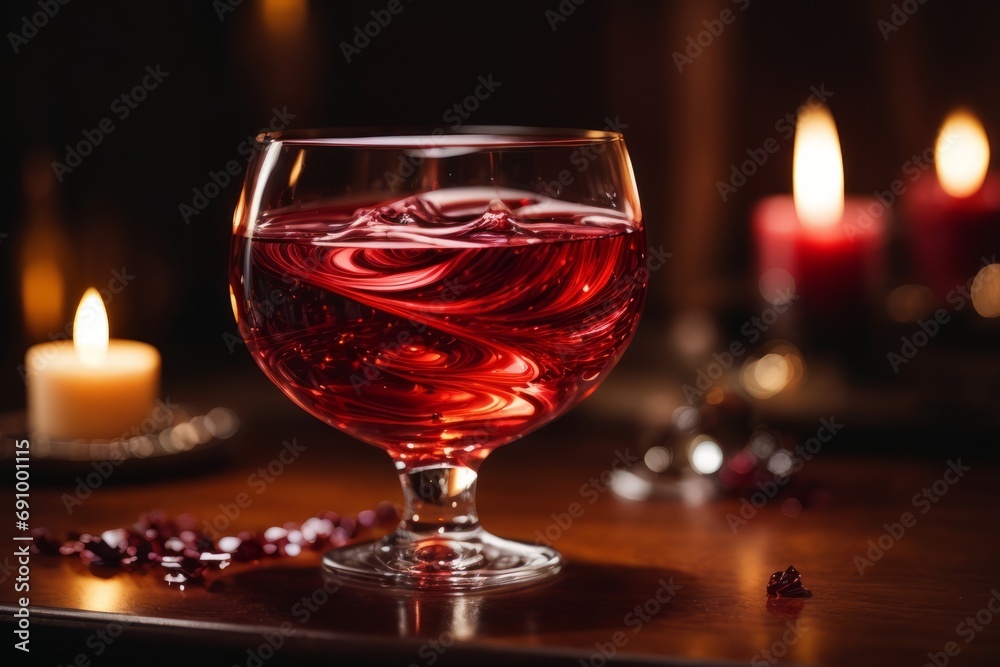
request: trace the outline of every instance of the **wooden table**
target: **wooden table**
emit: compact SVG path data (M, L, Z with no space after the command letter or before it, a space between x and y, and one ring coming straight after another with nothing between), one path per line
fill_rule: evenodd
M604 664L604 653L633 664L694 664L923 665L932 653L954 665L995 664L1000 655L1000 618L987 607L1000 610L997 506L1000 502L996 467L962 458L967 467L936 503L914 502L914 495L946 478L947 459L919 462L838 456L836 439L799 473L828 490L830 502L790 518L780 511L781 498L770 501L734 533L727 516L742 509L735 498L691 508L675 502L628 502L605 492L580 492L628 447L635 451L631 437L587 426L584 413L496 452L483 467L479 490L481 517L487 528L503 536L531 541L548 528L567 561L564 572L545 585L512 592L450 597L339 589L326 597L316 554L224 570L207 584L180 591L166 587L157 574L120 574L104 578L89 573L74 559L35 555L31 561L31 664L121 664L158 654L178 664L437 664ZM322 508L352 513L400 495L389 462L380 451L356 443L285 406L275 392L265 391L259 406L244 408L248 419L224 466L200 466L186 475L147 479L111 478L69 516L60 497L73 483L36 481L31 490L32 526L46 525L59 535L72 528L92 532L131 524L141 512L158 508L172 515L186 511L208 520L245 491L253 500L233 521L234 529L257 529L310 516ZM769 575L794 563L815 597L770 606L763 590ZM294 437L306 450L260 493L248 485L248 475L277 456L282 440ZM0 585L6 645L12 644L13 579ZM585 512L557 531L554 518L578 501ZM908 511L916 519L898 538L883 534ZM12 521L3 521L0 538L11 545ZM6 462L3 482L9 486L13 467ZM303 598L315 600L314 610L304 613ZM856 556L870 559L861 576ZM964 623L979 614L980 631ZM845 430L841 444L855 437Z

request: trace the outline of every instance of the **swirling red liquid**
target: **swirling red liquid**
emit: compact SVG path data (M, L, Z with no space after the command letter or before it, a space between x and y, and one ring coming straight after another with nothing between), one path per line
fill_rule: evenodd
M317 417L363 441L383 448L402 460L469 463L557 417L590 394L616 364L635 330L645 294L644 241L641 225L616 213L532 206L530 201L471 200L467 197L440 208L415 199L390 207L314 209L277 215L234 237L231 282L241 332L257 364L293 401Z

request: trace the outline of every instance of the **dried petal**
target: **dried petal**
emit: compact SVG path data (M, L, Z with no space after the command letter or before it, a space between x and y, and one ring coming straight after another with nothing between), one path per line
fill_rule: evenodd
M783 572L777 572L771 575L766 590L768 597L808 598L812 596L812 592L805 588L802 583L800 573L791 565Z

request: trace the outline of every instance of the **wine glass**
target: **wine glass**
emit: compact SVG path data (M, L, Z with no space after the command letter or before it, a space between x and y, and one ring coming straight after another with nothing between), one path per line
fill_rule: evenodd
M592 393L620 359L638 324L648 279L642 218L632 169L622 136L614 132L508 127L465 127L453 130L309 130L258 135L234 221L230 269L231 293L239 328L254 359L274 383L299 406L330 425L389 452L402 485L406 507L397 531L377 541L337 548L325 555L324 566L346 582L454 592L528 583L558 573L562 561L555 549L497 538L480 527L475 505L477 471L488 453L557 418Z

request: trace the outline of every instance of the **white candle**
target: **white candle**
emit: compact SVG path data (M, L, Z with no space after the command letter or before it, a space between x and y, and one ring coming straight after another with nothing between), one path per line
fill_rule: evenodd
M29 433L52 440L63 441L79 439L112 439L141 434L141 423L150 416L159 391L160 355L152 345L130 340L109 340L107 315L103 301L96 290L90 288L84 295L76 314L73 340L44 343L30 347L25 356Z

